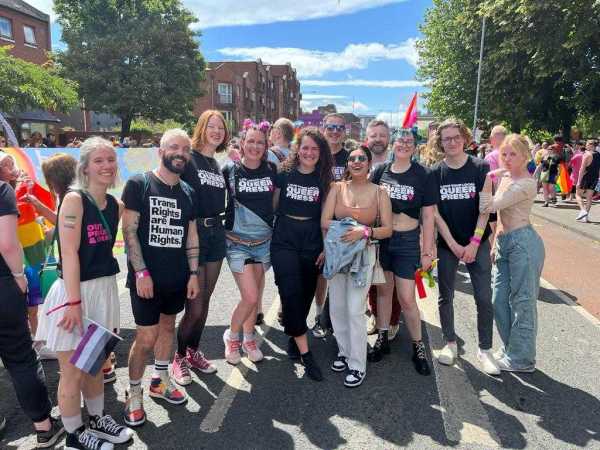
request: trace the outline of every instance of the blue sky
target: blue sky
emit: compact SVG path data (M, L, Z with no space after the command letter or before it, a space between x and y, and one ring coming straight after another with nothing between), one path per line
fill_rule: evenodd
M340 111L379 115L388 120L399 121L414 92L425 89L414 80L417 57L413 42L419 37L418 25L422 22L426 9L431 6L431 0L308 0L301 1L279 0L219 0L183 0L183 4L195 13L199 20L197 26L201 31L200 48L207 60L254 60L260 57L263 61L278 64L289 62L297 69L303 95L303 108L310 110L321 104L335 103ZM31 4L52 15L51 0L30 0ZM53 23L53 47L60 47L60 28Z

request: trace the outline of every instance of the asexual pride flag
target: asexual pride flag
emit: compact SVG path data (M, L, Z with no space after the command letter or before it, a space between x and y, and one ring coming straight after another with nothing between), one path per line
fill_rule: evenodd
M79 369L93 376L98 373L118 342L122 340L122 338L95 322L89 319L84 319L87 325L87 329L80 342L69 361Z

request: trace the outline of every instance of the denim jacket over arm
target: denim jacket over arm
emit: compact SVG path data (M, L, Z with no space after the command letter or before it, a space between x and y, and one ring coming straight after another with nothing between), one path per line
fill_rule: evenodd
M324 278L331 279L336 273L350 273L355 287L359 288L366 286L367 272L370 268L367 250L367 241L364 239L360 239L354 242L344 242L341 238L347 231L360 224L355 220L347 216L341 220L331 220L326 236L324 244L325 254L325 262L323 272Z

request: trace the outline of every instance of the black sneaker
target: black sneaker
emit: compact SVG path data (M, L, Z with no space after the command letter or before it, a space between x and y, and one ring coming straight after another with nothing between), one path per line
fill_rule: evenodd
M315 381L323 381L323 376L321 371L313 357L312 353L309 351L301 356L302 363L305 368L305 374L311 379Z
M67 433L64 449L67 450L113 450L115 445L103 439L97 437L88 429L82 426L73 433Z
M349 370L349 372L345 378L344 385L347 387L352 388L360 386L363 382L366 374L357 370Z
M413 354L412 359L415 369L419 374L424 375L430 375L430 367L426 357L425 347L422 341L413 342Z
M262 325L264 322L264 315L261 311L261 313L258 313L256 317L256 325Z
M99 438L106 440L114 444L120 444L129 441L133 436L133 431L129 428L120 425L109 415L101 416L91 416L89 423L89 431Z
M287 352L289 359L294 360L299 360L301 356L295 340L294 337L289 337L288 342Z
M48 431L36 431L37 439L37 448L46 448L53 447L60 437L64 432L64 429L60 421L51 417L50 416L50 421L51 425Z
M384 355L390 353L390 349L388 337L388 329L379 331L377 339L373 347L368 350L367 359L371 362L377 362L381 361Z
M325 338L327 334L327 331L322 327L318 321L317 321L311 330L314 337L317 338Z
M330 367L332 371L338 372L342 372L346 371L348 367L347 364L347 358L343 356L339 355L338 355L336 359L333 362Z

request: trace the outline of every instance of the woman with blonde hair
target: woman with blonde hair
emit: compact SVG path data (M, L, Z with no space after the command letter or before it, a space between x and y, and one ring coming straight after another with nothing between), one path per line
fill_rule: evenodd
M543 242L530 223L530 214L537 191L536 181L530 174L527 168L530 154L527 140L522 135L512 134L505 138L499 149L501 169L488 173L483 190L480 194L480 212L485 213L497 212L498 220L494 250L496 267L493 279L493 294L494 316L503 347L495 356L499 367L502 371L531 372L535 370L537 319L536 305L545 254ZM500 178L496 193L492 195L492 179L494 175Z

